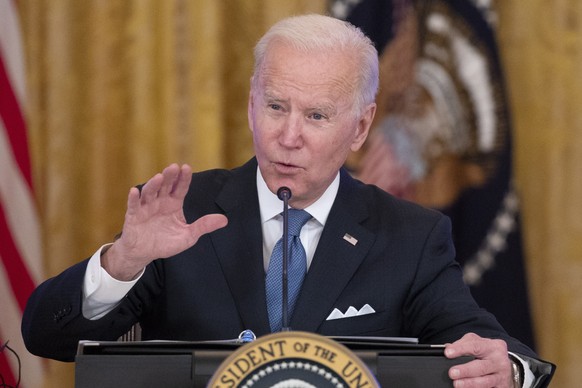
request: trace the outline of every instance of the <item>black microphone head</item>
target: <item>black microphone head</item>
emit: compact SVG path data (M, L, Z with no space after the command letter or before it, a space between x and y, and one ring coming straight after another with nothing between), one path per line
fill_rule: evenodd
M291 198L292 194L290 189L288 187L282 186L284 187L280 187L277 192L277 195L280 200L284 200L286 198L287 200Z

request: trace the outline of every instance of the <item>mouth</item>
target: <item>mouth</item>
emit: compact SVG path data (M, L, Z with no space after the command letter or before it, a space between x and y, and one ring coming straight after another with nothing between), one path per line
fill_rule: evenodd
M295 173L302 169L300 166L294 164L282 162L273 162L273 164L275 168L279 173L286 174L290 174Z

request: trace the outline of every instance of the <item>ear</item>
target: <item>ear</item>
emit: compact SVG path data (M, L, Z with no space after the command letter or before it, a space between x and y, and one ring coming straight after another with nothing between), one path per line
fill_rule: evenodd
M360 117L357 124L355 136L350 149L354 152L358 151L364 143L367 137L375 115L377 107L376 103L372 103L366 107L365 111Z

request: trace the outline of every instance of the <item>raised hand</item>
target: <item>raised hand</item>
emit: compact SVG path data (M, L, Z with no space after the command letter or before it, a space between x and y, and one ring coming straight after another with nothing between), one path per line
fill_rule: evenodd
M509 358L506 341L498 339L491 339L483 338L473 333L468 333L456 342L447 345L445 349L445 356L449 358L455 358L461 356L474 356L475 359L467 363L454 366L449 371L449 376L453 381L454 387L485 387L510 388L514 386L512 374L511 362Z
M214 214L203 216L191 224L186 223L183 211L183 203L191 181L191 168L187 165L172 164L151 178L142 188L141 192L135 187L130 190L128 197L127 209L121 237L103 255L101 259L102 265L111 276L119 280L131 280L148 264L155 259L169 257L179 253L193 246L201 236L223 227L227 224L226 216L219 214Z

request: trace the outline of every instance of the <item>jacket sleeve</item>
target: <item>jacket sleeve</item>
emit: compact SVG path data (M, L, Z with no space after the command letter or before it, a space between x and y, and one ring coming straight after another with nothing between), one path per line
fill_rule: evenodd
M21 329L25 345L30 352L38 356L64 361L73 361L77 350L78 342L82 340L115 340L128 331L137 320L136 315L127 308L127 303L123 302L103 318L93 321L85 318L82 313L82 288L88 259L69 268L56 277L47 280L37 287L29 299L24 312Z
M443 343L452 342L460 338L469 331L486 338L500 338L507 342L509 350L516 353L535 357L535 353L525 345L508 335L493 315L478 306L471 295L468 286L463 282L461 266L455 261L455 251L451 237L451 227L450 220L443 215L435 222L434 226L424 242L416 273L416 278L405 302L404 312L406 317L406 324L410 332L417 333L421 341L425 343Z

